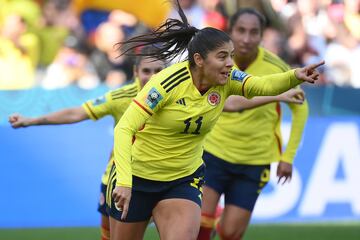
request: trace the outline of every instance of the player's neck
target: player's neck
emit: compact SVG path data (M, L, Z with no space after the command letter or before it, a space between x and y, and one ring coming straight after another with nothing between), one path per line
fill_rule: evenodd
M254 62L257 57L258 53L258 50L255 50L257 51L251 53L247 55L237 55L236 53L233 59L235 63L239 68L240 70L244 71Z
M208 82L204 80L204 75L201 71L200 69L196 68L191 68L190 71L192 76L193 82L195 86L202 95L210 88L211 88L211 84Z

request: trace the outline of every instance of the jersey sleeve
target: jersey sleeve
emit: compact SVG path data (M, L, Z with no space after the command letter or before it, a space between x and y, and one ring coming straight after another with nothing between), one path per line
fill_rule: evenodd
M132 187L132 174L131 159L132 137L136 134L137 130L141 128L145 123L150 116L149 114L144 114L143 109L139 108L135 102L132 102L120 120L117 124L114 130L114 159L116 167L116 185L119 186Z
M132 173L131 158L132 138L136 133L146 122L148 118L149 118L158 111L165 105L168 98L168 95L162 86L161 87L162 78L154 75L133 100L128 109L127 109L115 128L114 137L114 152L117 176L116 186L132 187Z
M292 164L296 154L298 148L302 138L303 133L308 116L309 109L308 108L308 104L306 100L301 104L288 104L289 108L291 109L292 115L292 119L290 137L286 148L281 158L282 161Z
M82 106L86 112L90 119L94 120L95 121L107 115L111 114L111 108L112 100L110 92L109 92L104 95L92 100L85 102Z
M295 75L295 70L292 70L282 73L267 75L261 77L248 75L248 74L237 69L232 69L230 76L230 95L241 95L247 98L251 98L255 96L268 96L277 95L282 93L302 83L302 81L297 79Z

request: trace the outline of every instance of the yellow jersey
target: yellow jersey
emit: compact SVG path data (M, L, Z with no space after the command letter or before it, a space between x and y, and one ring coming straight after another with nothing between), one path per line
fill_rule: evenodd
M138 79L134 79L136 80L132 83L124 86L112 91L107 92L104 96L85 102L82 106L85 110L90 119L96 121L101 118L108 115L112 116L115 124L117 123L123 114L130 104L132 100L137 94L140 90L140 83ZM102 183L107 185L110 171L113 163L113 153L112 151L105 171L102 177Z
M202 95L193 83L188 60L171 66L154 75L135 98L115 128L114 141L114 149L117 178L115 183L119 186L132 186L132 175L147 179L158 181L170 181L190 175L202 164L203 142L206 135L213 127L217 121L223 109L226 98L230 95L245 95L251 97L257 95L273 95L295 86L301 82L295 77L294 70L285 73L264 78L253 77L237 69L233 68L225 85L211 87ZM136 139L132 146L132 137L135 133Z
M206 138L204 146L205 150L225 161L236 164L262 165L281 160L290 163L292 163L299 145L308 114L308 105L306 101L302 104L288 104L292 112L292 124L291 133L287 147L284 153L282 153L282 142L280 130L281 116L281 109L279 103L270 103L251 109L238 112L226 112L222 113L216 125ZM248 67L244 72L257 76L285 72L289 70L288 65L275 55L263 48L259 48L257 57Z

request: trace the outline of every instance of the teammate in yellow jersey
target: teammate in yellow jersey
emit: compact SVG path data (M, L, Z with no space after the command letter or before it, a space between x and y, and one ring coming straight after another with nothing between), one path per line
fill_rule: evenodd
M269 103L269 97L256 97L250 100L237 96L232 96L225 102L225 107L237 112L222 114L212 131L207 137L204 146L205 151L203 157L207 167L203 197L201 229L198 240L209 240L215 221L217 206L221 194L225 195L225 208L216 228L220 239L241 240L250 220L255 203L261 190L270 179L270 162L279 161L277 172L280 181L283 177L283 183L292 177L292 163L296 153L308 115L308 106L306 101L302 104L289 104L292 114L292 122L291 135L285 152L281 153L282 145L280 130L280 106L278 102ZM234 64L242 70L249 74L260 76L289 71L289 66L273 54L259 46L262 38L262 34L265 26L265 18L254 9L244 8L237 11L230 19L229 31L235 47ZM261 106L250 110L245 109L257 106Z
M165 66L164 62L153 58L149 58L138 56L135 61L134 68L135 81L134 82L107 93L103 96L93 100L85 102L82 106L66 109L56 112L35 118L30 118L22 116L18 114L14 114L9 117L9 121L14 128L26 127L31 126L38 125L69 124L82 121L89 119L96 120L108 115L112 115L115 125L129 105L131 101L150 78L154 74L162 70ZM101 213L101 220L102 240L110 239L109 223L109 219L105 202L105 198L110 171L113 164L113 155L111 152L111 156L107 165L106 170L102 177L100 201L99 199L98 211ZM145 47L140 51L144 54L151 50L151 47Z
M249 97L260 95L277 95L305 81L314 82L319 76L316 70L323 62L283 73L275 74L264 77L253 77L233 67L233 56L234 46L229 36L222 31L212 28L197 29L189 25L182 10L178 5L178 11L182 20L169 19L160 27L147 35L138 36L121 43L126 47L131 45L128 50L134 47L162 43L157 50L149 55L155 58L169 60L186 50L188 51L188 60L168 67L152 77L132 102L116 126L114 135L115 177L112 182L114 189L112 194L110 223L111 239L133 240L142 239L148 222L152 215L161 239L183 240L196 239L200 228L202 187L204 171L204 167L202 158L204 137L213 128L223 109L226 98L230 95L242 95ZM136 139L133 144L132 138L135 134Z

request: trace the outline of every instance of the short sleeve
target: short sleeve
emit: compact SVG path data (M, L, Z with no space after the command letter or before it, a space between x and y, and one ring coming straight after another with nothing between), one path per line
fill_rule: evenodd
M85 110L88 116L93 120L97 120L107 115L111 114L111 103L112 101L110 92L109 92L104 95L94 99L88 101L83 104L82 106Z

